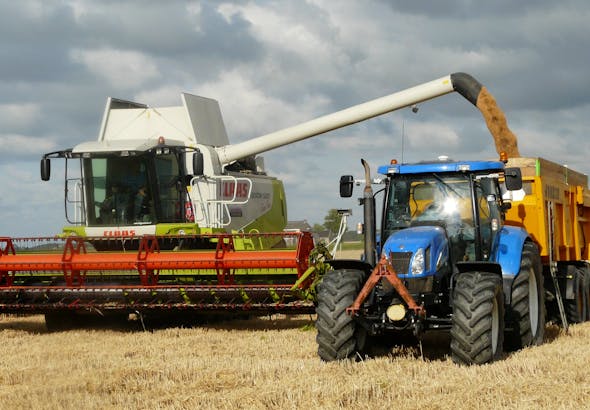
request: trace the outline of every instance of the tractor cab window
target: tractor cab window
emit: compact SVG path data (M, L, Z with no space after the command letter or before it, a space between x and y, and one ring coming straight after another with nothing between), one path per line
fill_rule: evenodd
M397 230L420 225L436 225L444 227L451 243L453 260L473 260L475 256L475 235L471 197L471 183L468 175L460 174L425 174L423 175L397 176L391 181L385 214L384 232L385 238Z
M474 187L477 206L478 221L481 240L482 259L487 261L491 252L496 234L501 227L502 220L501 215L501 191L499 186L494 178L487 178L483 177L475 181Z

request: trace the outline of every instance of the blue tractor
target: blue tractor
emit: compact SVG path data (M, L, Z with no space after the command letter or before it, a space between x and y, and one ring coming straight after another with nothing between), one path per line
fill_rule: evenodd
M379 167L385 185L380 231L380 241L376 241L376 221L375 202L368 165L364 160L366 185L361 203L364 207L365 256L363 261L330 261L334 269L326 273L318 289L317 312L317 339L319 355L325 362L362 356L375 340L393 340L411 331L418 339L427 331L450 331L452 361L461 364L481 364L491 362L501 357L505 348L514 349L542 343L545 324L544 290L541 261L537 247L523 227L505 225L505 214L511 204L502 198L507 191L516 191L522 189L522 176L519 168L505 168L505 161L452 161L442 157L436 161L413 164L392 164ZM353 176L342 176L340 183L340 193L344 198L352 195L354 181Z

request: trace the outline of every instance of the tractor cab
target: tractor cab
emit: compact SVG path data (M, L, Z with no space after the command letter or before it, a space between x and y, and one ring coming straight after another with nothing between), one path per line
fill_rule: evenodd
M504 162L454 162L443 160L438 162L399 165L395 164L380 167L378 171L388 177L387 191L383 211L382 223L383 253L394 260L400 275L410 277L440 275L462 262L492 262L497 242L496 238L503 225L503 214L506 207L502 201L502 188L499 178L504 172Z
M439 226L444 229L451 244L453 261L488 260L493 237L501 225L499 202L500 196L499 187L489 183L489 179L473 178L474 174L458 173L426 173L422 174L397 175L391 179L383 219L383 237L388 238L404 229L422 226Z

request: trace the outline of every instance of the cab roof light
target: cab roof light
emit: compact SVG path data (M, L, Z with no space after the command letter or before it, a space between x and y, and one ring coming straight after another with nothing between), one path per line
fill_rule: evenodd
M506 152L505 151L501 151L500 154L500 161L506 164L508 161L508 156Z

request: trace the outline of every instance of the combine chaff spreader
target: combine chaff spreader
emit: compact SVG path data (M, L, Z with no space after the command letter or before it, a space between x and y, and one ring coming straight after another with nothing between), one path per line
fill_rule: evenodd
M41 178L49 181L52 159L65 159L65 214L69 223L58 238L0 238L0 312L53 312L76 311L137 311L184 309L214 311L243 310L258 312L309 312L314 310L313 290L318 278L309 259L313 246L311 233L282 233L287 221L286 201L282 182L266 174L260 153L456 91L479 108L491 127L498 127L498 116L480 107L481 84L467 74L455 73L405 90L234 145L229 144L218 103L214 100L182 93L182 106L155 108L109 97L97 141L85 142L72 148L45 154L41 161ZM373 244L369 243L365 261L329 261L333 269L360 269L376 263Z

